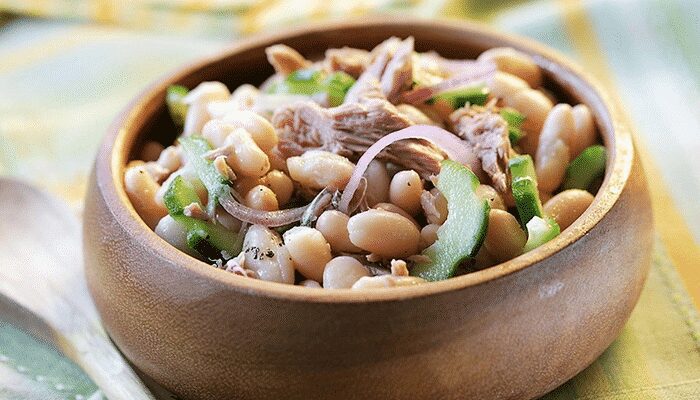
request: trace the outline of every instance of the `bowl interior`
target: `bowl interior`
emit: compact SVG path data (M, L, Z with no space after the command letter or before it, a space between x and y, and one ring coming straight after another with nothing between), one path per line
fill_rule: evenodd
M323 24L250 39L239 42L220 54L166 76L163 80L153 85L134 101L119 120L105 143L111 163L112 185L121 203L114 206L120 209L121 218L140 219L129 202L122 185L122 172L127 162L135 158L144 140L155 140L167 146L175 140L178 132L168 114L164 99L166 87L172 84L180 84L191 88L203 81L220 80L232 90L244 83L258 85L273 73L264 53L265 47L282 42L296 49L309 59L320 59L327 48L347 46L369 49L392 35L400 37L415 36L417 51L435 51L447 58L474 58L488 48L502 46L514 47L531 55L544 71L546 88L554 93L560 102L583 103L589 106L608 151L608 162L605 179L592 205L576 222L547 244L507 262L473 273L443 281L407 288L361 293L342 290L329 294L294 286L254 280L235 279L181 253L162 240L143 223L138 224L141 232L164 257L177 260L189 268L201 269L204 273L248 290L261 290L266 294L301 297L321 301L359 301L391 299L409 296L418 296L477 284L515 272L554 254L586 233L604 216L617 199L628 178L633 155L631 137L610 100L595 82L562 56L543 46L528 40L500 33L478 24L401 19L389 21L385 19Z

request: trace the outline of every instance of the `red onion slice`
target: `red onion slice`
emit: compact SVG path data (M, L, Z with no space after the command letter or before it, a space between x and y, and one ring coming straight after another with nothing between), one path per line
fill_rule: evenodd
M442 150L451 159L469 167L473 170L478 163L478 159L471 149L462 140L452 133L448 131L438 127L430 125L414 125L389 134L380 139L367 149L358 161L351 177L342 194L338 207L341 212L348 213L350 203L370 162L385 148L395 142L407 139L423 139L432 143Z
M436 95L442 92L471 85L480 82L485 82L491 79L497 70L496 66L493 62L487 61L477 61L468 70L444 80L436 84L422 87L403 93L402 100L407 103L414 104L421 104Z
M230 214L234 217L244 222L261 225L268 227L277 227L293 223L299 221L308 206L301 207L276 211L263 211L250 208L236 201L229 192L219 198L220 205Z
M262 225L266 227L277 227L286 225L300 221L306 212L314 213L319 209L327 207L331 201L333 189L324 188L316 197L312 202L305 206L289 209L274 211L264 211L253 209L242 204L234 198L231 192L227 192L219 198L219 202L224 209L232 216L246 223Z

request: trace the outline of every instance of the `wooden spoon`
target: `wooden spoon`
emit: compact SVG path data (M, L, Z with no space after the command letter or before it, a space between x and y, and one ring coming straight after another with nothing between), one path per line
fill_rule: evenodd
M81 245L81 226L73 211L66 205L35 188L23 183L0 177L0 312L11 320L40 338L50 342L82 368L110 400L135 400L155 399L111 342L100 324L98 315L88 292L84 275Z

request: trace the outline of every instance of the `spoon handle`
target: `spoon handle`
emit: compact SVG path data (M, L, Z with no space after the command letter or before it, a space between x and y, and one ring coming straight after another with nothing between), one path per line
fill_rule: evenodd
M111 342L104 332L100 328L89 327L78 333L72 333L66 336L56 338L57 345L64 353L78 364L102 391L109 400L155 400L153 396Z

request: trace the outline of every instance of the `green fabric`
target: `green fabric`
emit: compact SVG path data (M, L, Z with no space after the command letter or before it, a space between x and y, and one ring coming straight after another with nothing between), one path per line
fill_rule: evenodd
M102 397L95 386L74 363L63 357L50 346L30 336L0 318L0 399L7 400L47 400L91 398L95 400Z

